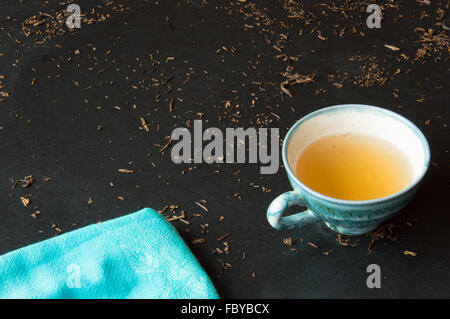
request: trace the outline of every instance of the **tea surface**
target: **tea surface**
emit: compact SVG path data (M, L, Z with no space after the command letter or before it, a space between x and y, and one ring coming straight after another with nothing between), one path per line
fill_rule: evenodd
M360 133L346 133L326 136L315 141L306 147L299 157L296 167L296 176L308 187L320 193L334 198L348 200L369 200L384 197L400 191L409 185L412 180L412 170L409 161L404 153L394 145L380 138Z

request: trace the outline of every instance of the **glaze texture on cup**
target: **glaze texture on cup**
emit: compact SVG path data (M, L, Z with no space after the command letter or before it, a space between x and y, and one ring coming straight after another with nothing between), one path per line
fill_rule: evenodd
M299 120L288 132L285 139L282 152L283 162L293 191L287 192L277 197L268 208L267 217L270 224L277 229L289 229L303 226L316 221L322 221L330 228L339 233L347 235L358 235L366 233L374 229L384 221L390 218L407 205L417 190L419 184L425 174L429 164L430 155L428 143L419 129L407 119L391 111L373 106L354 104L349 104L323 108L308 115ZM319 193L306 186L295 176L294 171L298 157L309 144L322 137L327 135L347 132L356 132L374 135L390 142L402 150L409 159L413 174L413 179L408 187L389 196L371 200L361 201L352 201L332 198ZM306 206L307 210L294 215L283 217L284 210L292 206Z

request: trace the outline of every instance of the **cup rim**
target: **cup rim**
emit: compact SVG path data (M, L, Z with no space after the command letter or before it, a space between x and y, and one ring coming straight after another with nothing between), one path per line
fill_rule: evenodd
M312 112L299 119L288 131L283 142L282 153L282 160L289 177L293 179L299 186L308 192L320 198L334 203L350 205L374 204L386 201L400 196L414 188L423 178L428 169L430 160L430 150L428 142L424 135L418 127L408 119L397 113L381 107L363 104L341 104L322 108ZM401 122L414 132L421 142L424 152L425 160L425 164L420 175L405 188L388 196L367 200L347 200L335 198L322 194L306 186L292 171L287 160L287 152L288 146L293 135L302 123L320 114L328 112L331 110L347 108L355 108L370 109L374 111L386 114Z

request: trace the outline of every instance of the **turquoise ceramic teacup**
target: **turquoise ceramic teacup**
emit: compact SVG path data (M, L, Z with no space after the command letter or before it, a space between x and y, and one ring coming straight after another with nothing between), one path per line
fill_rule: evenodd
M405 206L411 200L428 168L430 155L429 146L422 132L411 122L398 114L382 108L372 106L355 104L333 106L321 109L307 115L294 124L285 137L282 152L283 163L293 190L280 195L270 204L267 213L267 219L274 228L281 230L304 226L310 223L320 221L336 232L347 235L359 235L369 232L394 215ZM365 201L354 201L332 198L319 193L309 188L294 175L297 160L304 149L312 142L327 134L354 132L369 134L386 140L393 144L405 153L411 164L413 179L409 186L402 190L389 196ZM283 213L291 206L304 206L308 208L304 211L293 215L283 217Z

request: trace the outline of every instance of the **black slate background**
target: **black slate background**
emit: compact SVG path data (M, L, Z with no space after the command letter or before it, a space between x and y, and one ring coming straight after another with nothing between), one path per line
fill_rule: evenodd
M122 13L114 12L107 22L91 25L83 24L80 30L59 36L38 47L20 32L20 22L39 11L49 10L53 5L42 7L43 1L7 1L0 3L0 74L5 75L4 90L11 93L0 106L0 194L0 254L55 236L54 223L65 232L94 223L121 216L146 206L159 210L170 204L178 205L190 216L199 212L205 217L188 219L191 224L174 223L212 279L222 298L317 298L326 297L363 298L450 297L450 231L447 197L449 193L448 140L448 61L409 64L412 73L403 73L385 85L360 88L345 84L341 90L332 86L326 75L330 73L357 72L359 67L343 62L350 54L375 55L387 69L396 71L395 59L385 59L397 54L382 47L385 43L407 47L414 53L411 29L421 25L433 25L432 17L419 22L417 14L425 8L417 3L402 6L404 18L399 25L387 14L380 30L365 30L365 37L350 34L342 39L331 37L326 42L310 36L290 37L284 52L303 55L296 67L297 72L307 74L316 71L316 82L290 88L293 99L281 94L279 87L285 66L257 28L244 31L244 23L251 24L234 6L231 14L226 14L225 2L127 1L128 10ZM177 165L170 160L170 151L163 155L158 151L175 127L203 116L204 127L253 127L259 113L271 120L268 127L279 127L282 137L296 120L317 108L344 103L366 103L394 110L410 119L424 132L430 144L433 162L416 197L392 222L396 224L397 241L381 240L376 242L371 253L366 250L370 240L364 236L352 239L358 247L342 247L336 241L336 236L320 224L289 232L277 232L266 223L265 210L275 196L290 189L283 168L275 175L259 175L259 164ZM382 289L366 288L366 267L372 263L380 264L382 273ZM151 77L166 78L173 76L171 93L164 94L162 88L159 102L154 99L158 88L151 87ZM219 122L218 115L223 115L225 101L240 105L239 123L234 123L229 115ZM266 7L272 17L284 19L280 2L262 1L257 6ZM12 182L30 173L38 179L31 187L12 190ZM216 239L229 231L229 254L212 254L210 250L224 245ZM296 240L296 252L283 245L282 238L290 236ZM78 1L83 10L108 1ZM151 132L139 129L141 116L147 119ZM20 196L28 195L32 199L29 208L21 205ZM36 221L30 216L35 205L42 212ZM191 66L196 72L187 83L183 82ZM170 98L182 98L174 103L174 112L168 112ZM194 203L206 199L207 213ZM270 188L270 193L251 186L251 182ZM207 243L196 245L189 244L196 238L205 238ZM417 257L403 256L404 249L417 252ZM152 67L149 52L162 63ZM221 261L230 263L233 268L221 271ZM134 174L120 174L118 168L133 169ZM208 233L202 236L200 224L208 224ZM148 89L132 89L141 80ZM328 93L315 95L318 88L326 88ZM395 99L391 93L399 88L400 99ZM251 109L252 93L259 99ZM110 81L114 84L95 85L100 81ZM52 177L52 182L41 181L44 176ZM364 12L356 24L366 21ZM222 45L229 49L215 53ZM176 57L174 61L164 62L167 57ZM310 247L307 242L315 243L319 248ZM331 16L327 26L336 22ZM424 103L415 102L424 95ZM33 78L37 78L35 85L30 85ZM82 91L91 84L93 89ZM251 81L266 83L260 86ZM331 250L329 256L321 253Z

